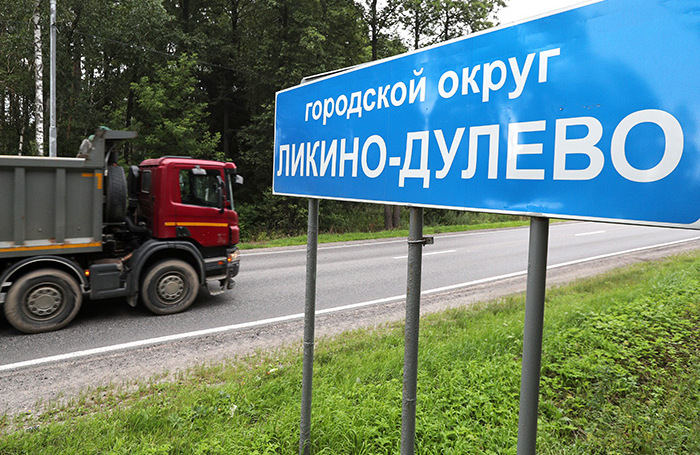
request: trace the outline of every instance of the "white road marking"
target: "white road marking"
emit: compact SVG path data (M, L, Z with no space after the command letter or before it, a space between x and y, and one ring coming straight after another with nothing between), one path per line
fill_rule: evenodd
M41 365L54 362L69 360L141 347L154 345L191 338L256 327L283 322L304 319L304 313L298 313L289 315L237 324L141 340L52 356L24 361L0 366L0 372ZM637 252L700 240L700 236L691 238L642 247L590 257L548 266L549 270ZM432 289L423 291L420 295L429 295L468 287L472 286L526 275L528 271L524 270L510 273ZM317 315L328 314L380 304L403 300L406 298L406 294L315 311Z
M601 234L607 232L604 230L598 230L600 231L596 231L580 233L575 234L576 237L594 235Z
M423 256L439 255L443 254L447 254L456 252L458 250L442 250L444 251L431 252L427 252L423 253ZM392 258L398 260L401 259L406 259L409 257L406 255L401 256L394 257Z

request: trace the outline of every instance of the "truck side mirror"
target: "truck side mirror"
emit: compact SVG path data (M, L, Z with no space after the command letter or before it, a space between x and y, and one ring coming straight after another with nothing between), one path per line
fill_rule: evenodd
M239 185L243 185L244 181L244 178L240 175L236 174L235 176L234 183L235 183Z
M225 188L223 179L218 175L217 176L218 187L217 196L217 205L222 213L225 209L225 207L224 188Z

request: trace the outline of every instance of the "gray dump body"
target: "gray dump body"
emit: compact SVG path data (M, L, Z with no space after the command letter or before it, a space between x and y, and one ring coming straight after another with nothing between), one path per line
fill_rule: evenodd
M131 138L136 134L119 131L100 130L80 151L86 153L78 158L61 158L0 156L0 258L31 256L42 254L67 254L102 251L103 198L105 159L105 148L114 140Z

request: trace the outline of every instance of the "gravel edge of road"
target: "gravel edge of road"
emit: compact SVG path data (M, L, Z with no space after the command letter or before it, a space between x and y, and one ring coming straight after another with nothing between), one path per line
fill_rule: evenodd
M130 388L142 381L172 379L200 365L234 360L257 352L302 345L303 319L189 339L77 359L62 363L54 363L0 372L0 413L12 417L24 413L38 414L52 407L103 388ZM658 259L700 249L700 240L611 257L548 270L547 283L548 288L564 285L577 279L596 276L616 268ZM316 316L316 338L330 337L359 328L370 328L404 320L404 300ZM527 278L523 275L452 291L423 297L421 301L421 314L428 314L488 301L524 292Z

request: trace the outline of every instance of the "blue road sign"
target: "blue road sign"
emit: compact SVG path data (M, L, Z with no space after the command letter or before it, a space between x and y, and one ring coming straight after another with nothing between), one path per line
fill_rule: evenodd
M604 0L511 26L496 29L359 67L277 93L273 188L274 194L491 212L673 226L700 229L700 4L696 0Z

